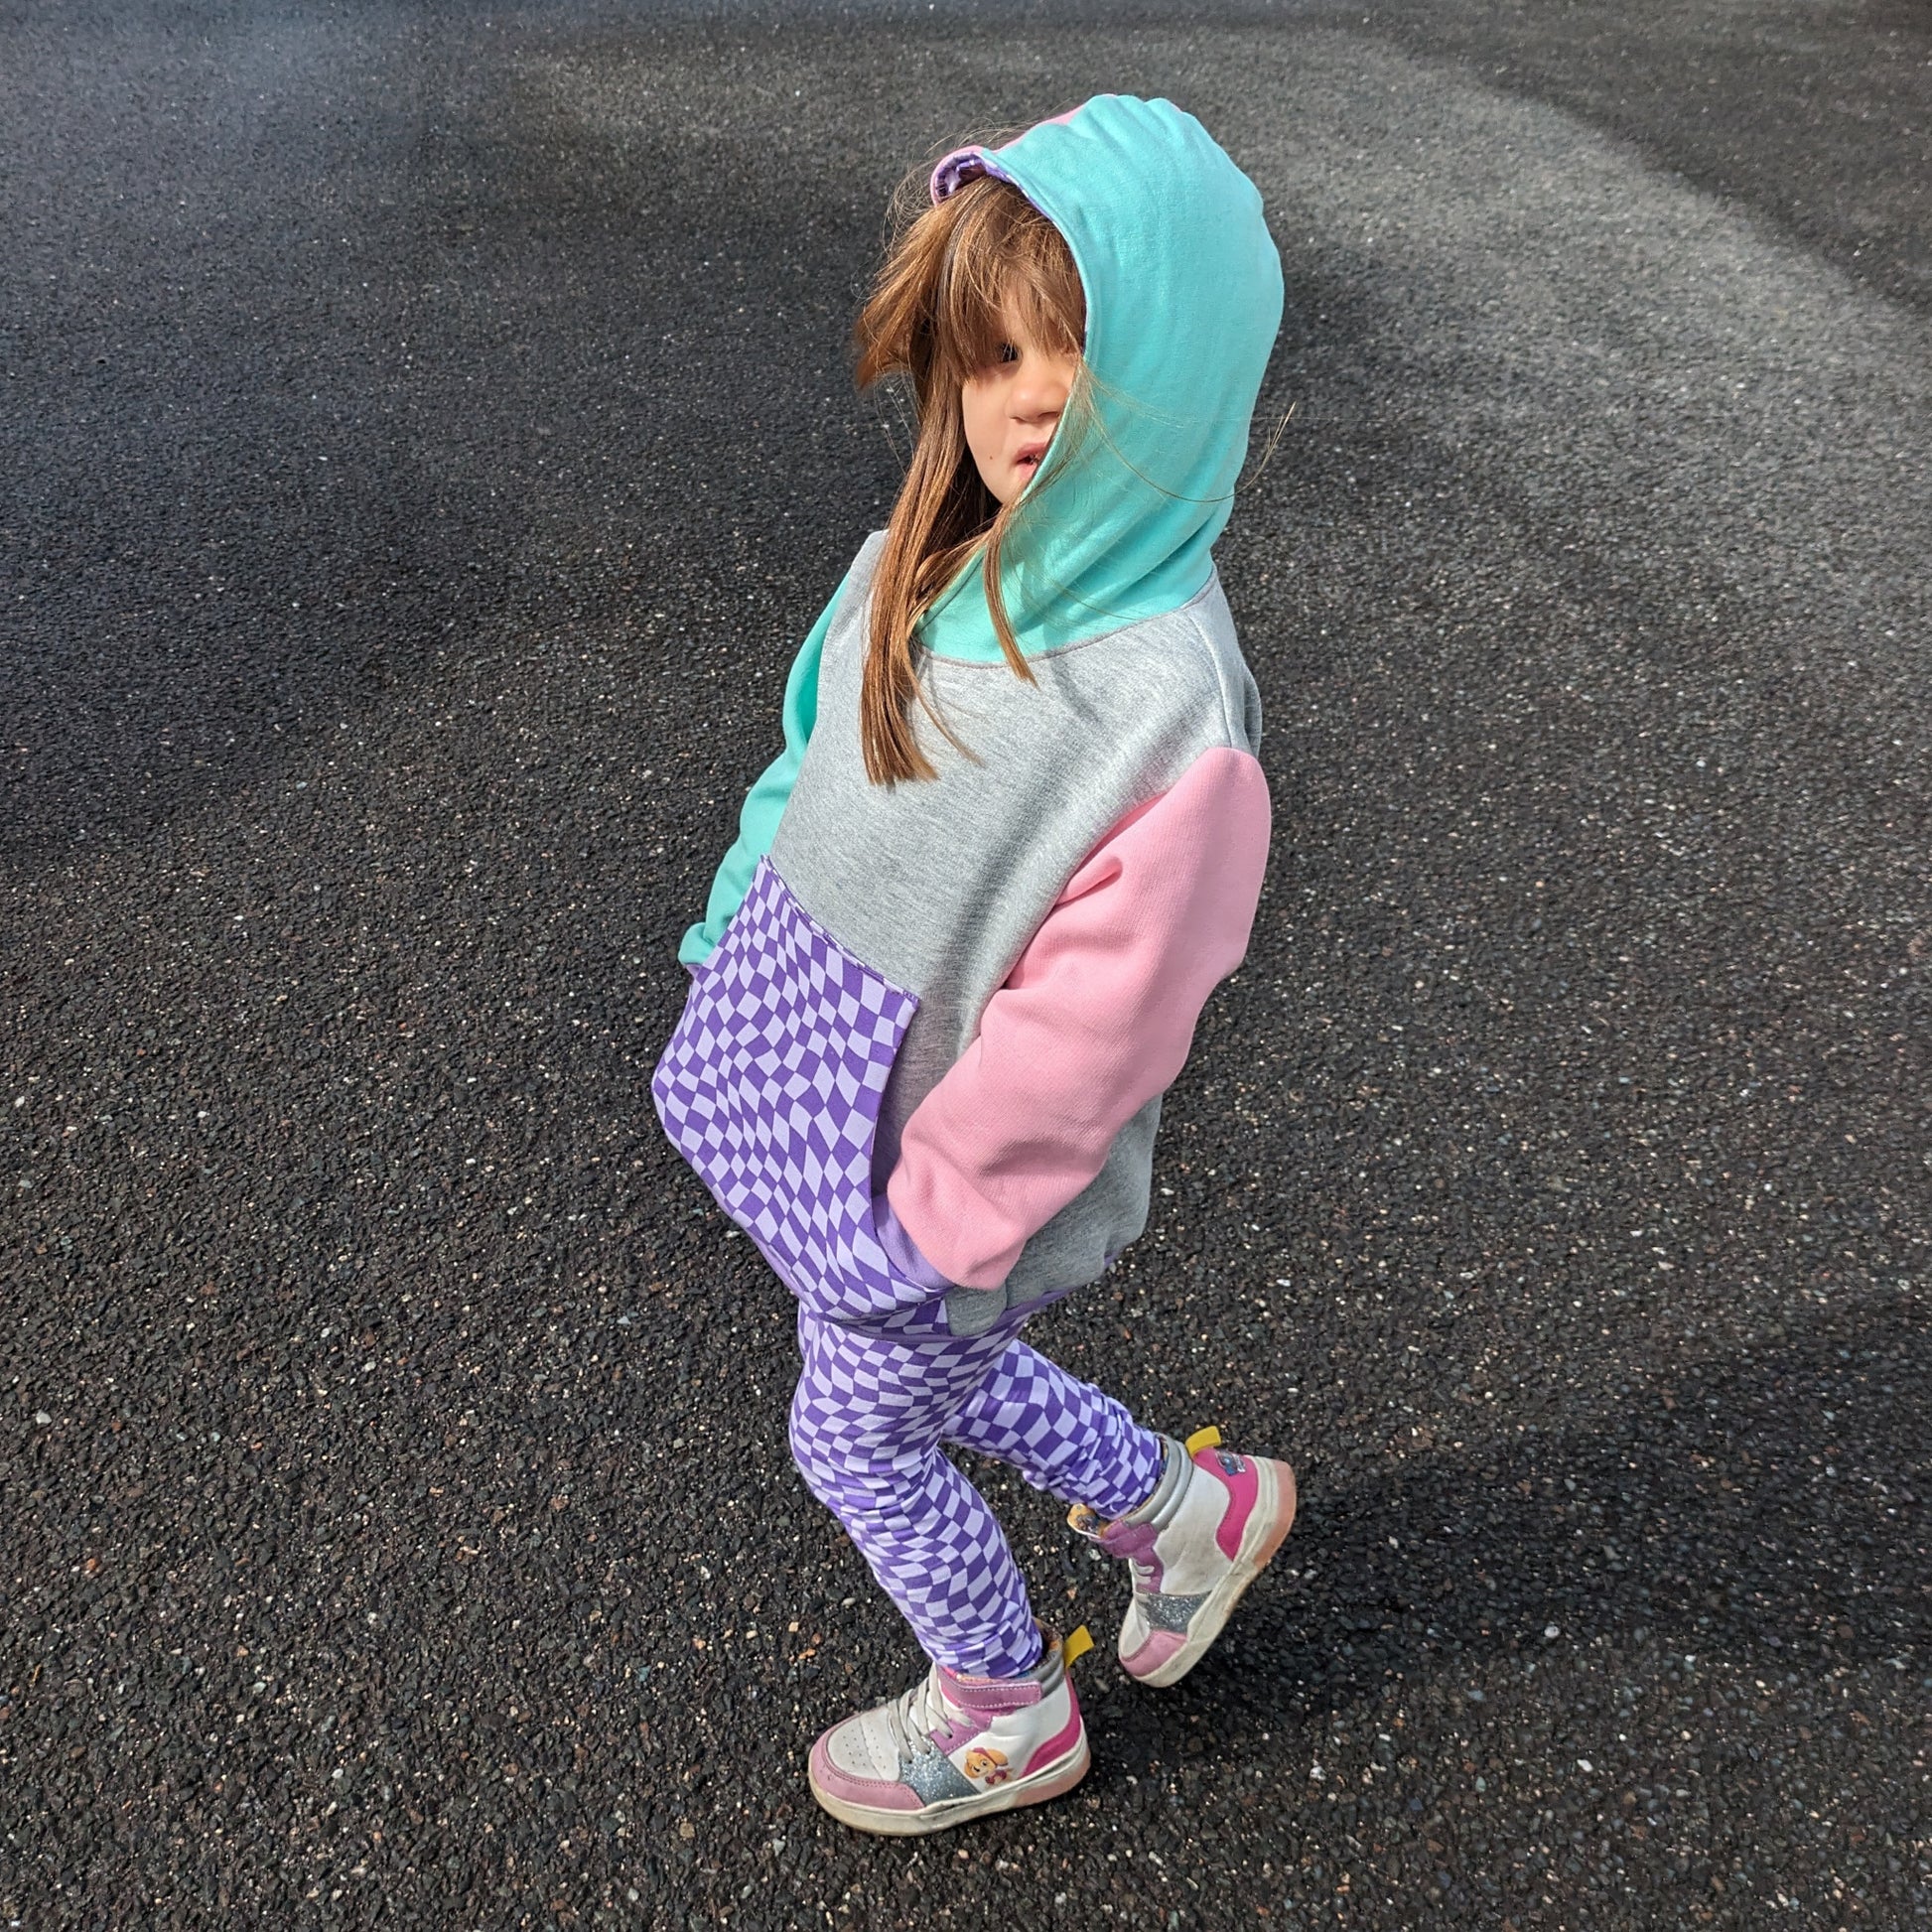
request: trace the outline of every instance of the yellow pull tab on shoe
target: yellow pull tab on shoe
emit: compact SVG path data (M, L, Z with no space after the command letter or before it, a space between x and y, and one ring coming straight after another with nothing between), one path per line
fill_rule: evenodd
M1062 1668L1068 1668L1094 1646L1088 1628L1084 1624L1077 1627L1062 1640L1061 1650Z
M1202 1449L1218 1447L1221 1443L1221 1435L1217 1427L1209 1426L1195 1432L1184 1440L1184 1450L1190 1457Z

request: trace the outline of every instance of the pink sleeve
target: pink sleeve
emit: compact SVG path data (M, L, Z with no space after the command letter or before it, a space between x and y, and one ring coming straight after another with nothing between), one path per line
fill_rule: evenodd
M1223 748L1200 757L1173 788L1122 820L1085 860L985 1011L977 1037L909 1117L887 1191L889 1206L918 1250L947 1281L979 1289L1001 1286L1028 1239L1094 1179L1121 1128L1178 1075L1207 995L1245 954L1265 867L1271 818L1267 782L1255 758Z

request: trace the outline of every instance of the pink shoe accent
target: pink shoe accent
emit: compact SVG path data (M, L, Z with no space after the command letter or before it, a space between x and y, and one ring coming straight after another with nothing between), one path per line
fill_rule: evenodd
M1028 1761L1023 1775L1029 1775L1049 1765L1057 1758L1072 1750L1080 1738L1082 1724L1077 1699L1069 1682L1068 1687L1070 1710L1069 1721L1061 1731L1038 1747Z
M1142 1563L1149 1571L1146 1588L1156 1591L1161 1590L1165 1569L1156 1551L1160 1532L1151 1524L1135 1524L1119 1518L1099 1532L1100 1546L1115 1558Z
M857 1778L839 1769L826 1748L825 1737L821 1736L813 1745L810 1755L810 1778L820 1789L845 1802L877 1809L903 1811L919 1811L924 1802L914 1790L899 1782Z
M1186 1633L1157 1629L1132 1655L1121 1659L1124 1668L1135 1677L1144 1678L1167 1662L1186 1644Z
M1230 1494L1230 1505L1216 1532L1217 1545L1229 1561L1238 1560L1244 1532L1257 1500L1258 1476L1252 1458L1229 1456L1240 1463L1239 1473L1228 1473L1219 1458L1228 1452L1209 1448L1200 1450L1192 1457L1195 1463L1227 1488Z
M928 1733L935 1746L943 1753L948 1755L968 1742L986 1728L985 1723L977 1714L963 1713L958 1720L942 1725Z
M998 1678L961 1675L940 1664L939 1670L946 1697L967 1713L994 1714L1016 1711L1039 1703L1042 1697L1041 1684L1030 1676Z

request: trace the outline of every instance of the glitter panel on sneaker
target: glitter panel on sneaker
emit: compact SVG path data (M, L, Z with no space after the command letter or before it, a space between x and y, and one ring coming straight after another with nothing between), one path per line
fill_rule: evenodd
M895 1273L876 1237L872 1207L872 1153L882 1095L916 1000L847 953L805 913L768 861L761 861L749 893L715 952L698 969L683 1015L654 1072L651 1088L665 1132L731 1217L751 1235L773 1269L807 1308L833 1318L865 1320L929 1298L929 1292Z

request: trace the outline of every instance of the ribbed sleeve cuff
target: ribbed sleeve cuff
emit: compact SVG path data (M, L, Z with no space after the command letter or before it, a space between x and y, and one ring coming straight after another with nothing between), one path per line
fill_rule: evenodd
M874 1199L875 1231L892 1267L905 1279L936 1294L943 1293L955 1285L929 1262L914 1243L884 1193Z

